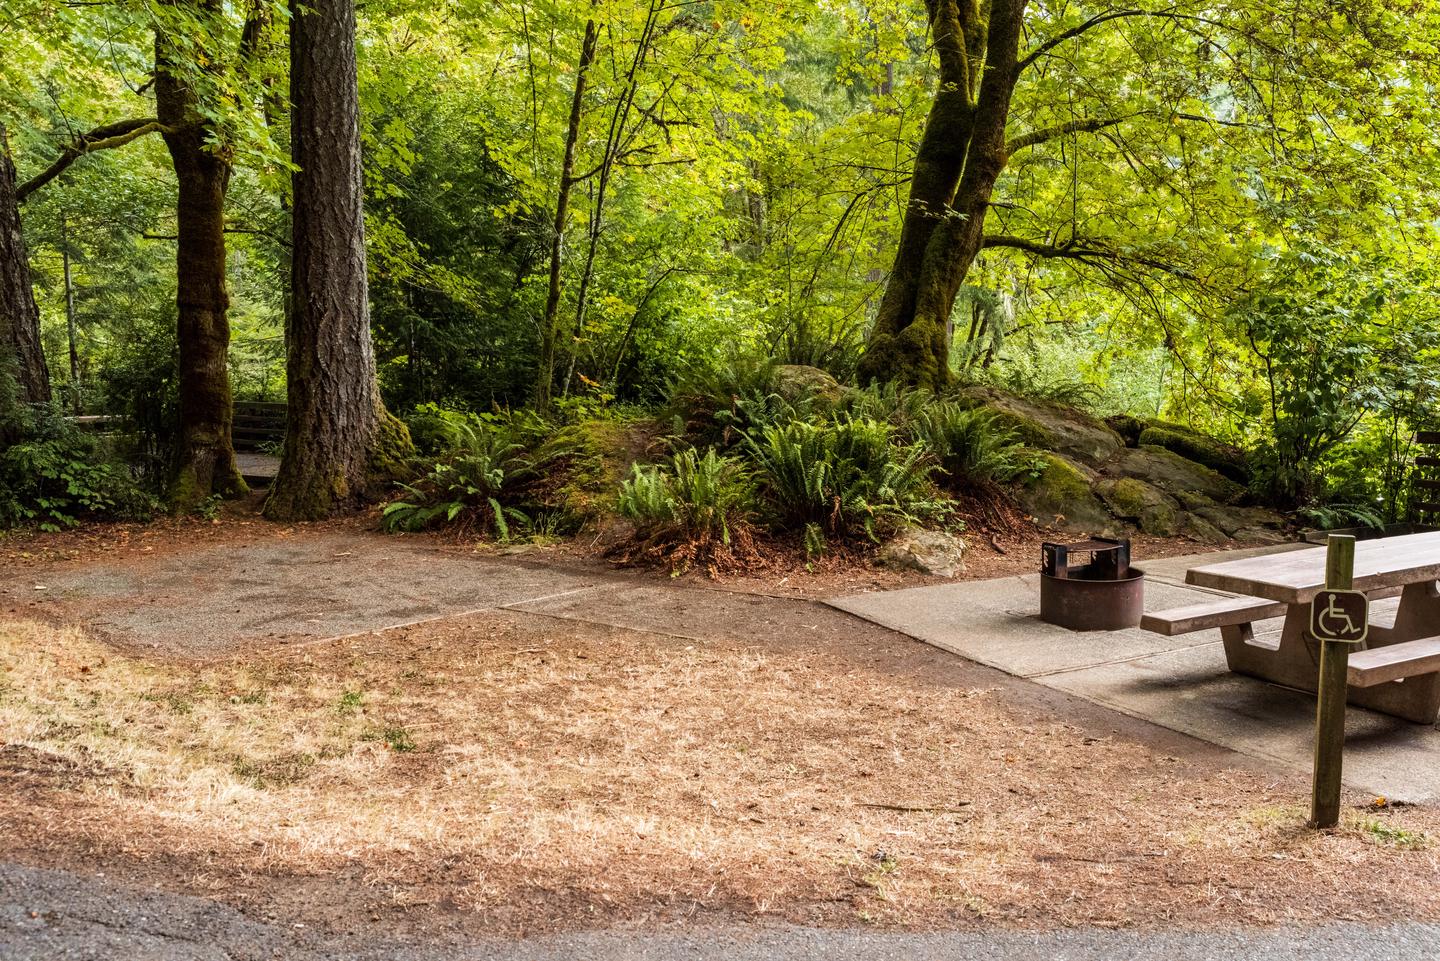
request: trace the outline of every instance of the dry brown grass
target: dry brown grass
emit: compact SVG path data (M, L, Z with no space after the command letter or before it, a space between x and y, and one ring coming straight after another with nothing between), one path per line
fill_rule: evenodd
M125 657L77 632L27 622L0 624L1 811L15 829L0 844L13 856L43 841L50 853L74 846L142 859L192 860L210 871L302 877L356 869L398 903L451 903L512 924L577 923L705 912L762 913L819 922L1159 925L1440 916L1434 812L1415 808L1350 814L1344 831L1319 836L1302 828L1302 784L1195 765L1119 738L1096 739L1065 723L1008 709L1000 694L871 670L824 652L702 644L518 615L474 617L198 667Z

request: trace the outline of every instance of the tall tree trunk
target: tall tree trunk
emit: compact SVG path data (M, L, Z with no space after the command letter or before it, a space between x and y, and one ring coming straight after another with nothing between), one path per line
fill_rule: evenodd
M172 69L166 38L157 32L155 93L158 114L177 178L177 309L179 430L170 477L170 500L177 509L189 509L213 494L231 497L247 492L235 458L232 439L233 408L228 368L229 329L224 208L232 168L225 149L211 141L209 124L200 113L194 91Z
M12 395L12 403L45 403L51 399L51 387L40 338L39 313L33 294L28 259L18 207L16 172L9 150L5 129L0 124L0 377L8 377L14 383L10 390L0 386L0 391Z
M265 505L266 516L278 520L319 519L365 494L376 478L395 473L412 448L406 428L385 412L378 388L369 317L353 0L310 0L296 9L290 25L292 120L293 197L292 312L287 331L288 420L282 465Z
M917 152L910 193L896 256L859 371L862 381L895 380L936 390L950 383L948 323L955 298L982 243L985 217L996 179L1007 163L1005 133L1011 98L1018 75L1018 50L1026 0L992 0L986 19L975 0L925 0L940 65L937 91Z
M79 389L80 373L77 339L77 315L68 230L68 217L62 209L61 216L61 238L62 268L64 291L69 369L69 385L70 401L72 412L77 415L83 413Z
M541 341L535 391L535 405L542 410L549 407L552 394L561 285L564 234L568 216L569 201L574 182L574 162L583 108L583 101L589 70L595 58L599 30L594 19L586 23L567 128L551 246L548 295L541 323Z

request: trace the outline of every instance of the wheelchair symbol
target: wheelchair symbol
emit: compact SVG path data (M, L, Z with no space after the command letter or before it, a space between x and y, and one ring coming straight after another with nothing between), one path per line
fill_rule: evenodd
M1363 642L1368 634L1368 598L1362 592L1350 591L1327 590L1319 593L1311 603L1311 634L1318 640L1358 643Z

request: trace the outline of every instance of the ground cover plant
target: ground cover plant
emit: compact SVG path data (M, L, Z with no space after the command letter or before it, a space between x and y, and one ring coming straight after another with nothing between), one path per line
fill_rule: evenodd
M106 455L101 444L64 420L58 413L40 405L24 412L15 425L8 444L0 449L0 528L33 525L48 532L96 519L134 519L147 517L154 507L153 501L133 479L124 463Z
M421 411L417 421L424 428L423 441L432 454L416 459L417 479L400 483L401 496L385 505L380 515L383 528L393 531L416 531L443 527L460 536L491 536L505 542L518 535L561 533L578 521L567 515L560 492L571 469L588 454L581 438L557 431L543 418L523 412L471 415L432 408Z
M645 556L669 563L678 574L695 564L713 573L723 568L733 570L759 560L754 542L753 523L757 502L754 480L744 463L719 454L711 447L702 456L692 449L681 450L667 464L632 467L632 475L622 483L617 500L617 511L636 525L634 537L616 553L628 561Z

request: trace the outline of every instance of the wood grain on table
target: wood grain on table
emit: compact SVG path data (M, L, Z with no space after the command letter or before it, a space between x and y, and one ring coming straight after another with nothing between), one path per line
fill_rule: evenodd
M1325 547L1252 557L1193 568L1187 572L1186 579L1189 584L1292 604L1308 603L1325 584ZM1353 589L1367 592L1429 580L1440 580L1440 532L1423 533L1361 541L1356 544Z

